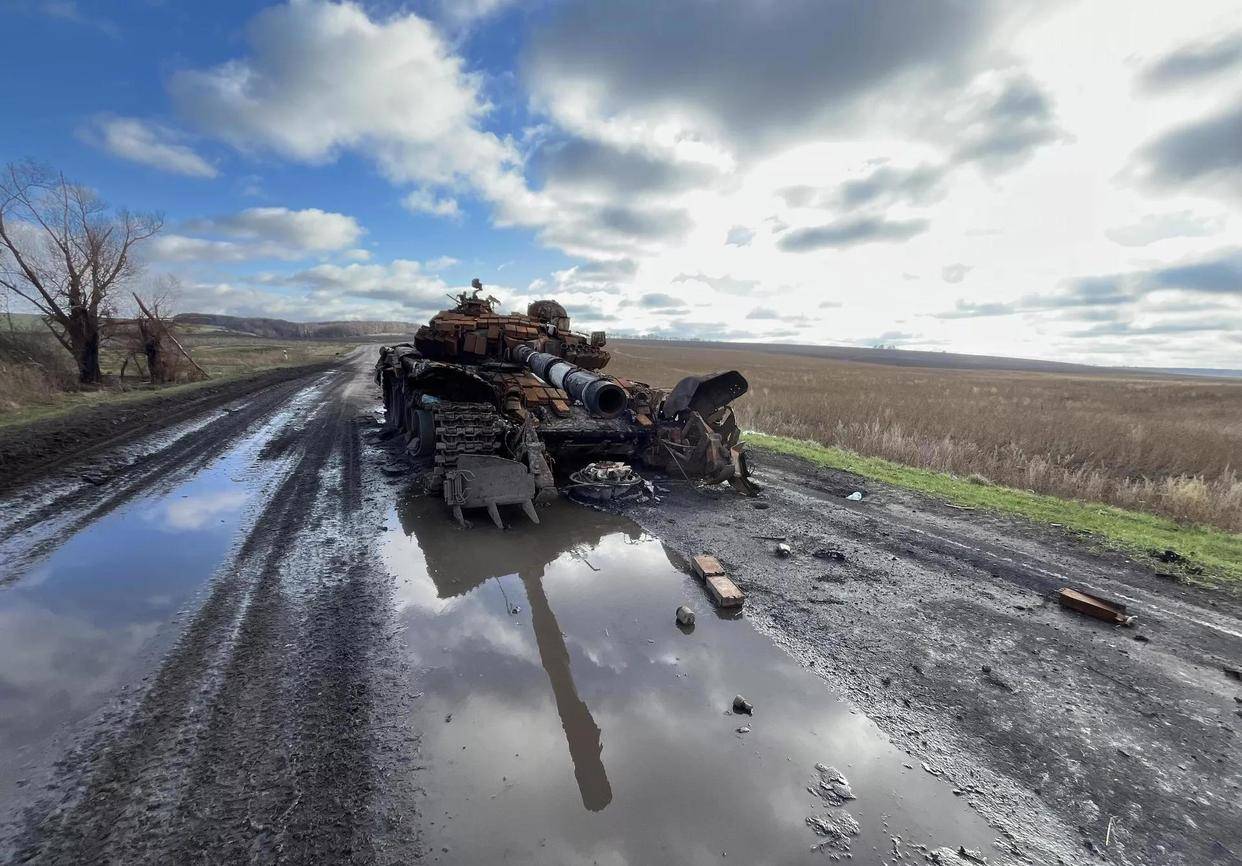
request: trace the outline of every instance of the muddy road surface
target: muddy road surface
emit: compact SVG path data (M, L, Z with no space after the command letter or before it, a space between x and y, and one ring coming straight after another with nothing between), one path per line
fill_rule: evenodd
M381 437L368 349L334 369L276 378L246 393L221 394L102 440L75 463L41 450L5 483L0 509L0 863L824 863L1231 863L1240 849L1236 682L1223 672L1240 658L1238 606L1229 596L1163 583L1142 566L1092 554L1056 537L872 487L862 504L840 498L860 482L771 457L756 459L768 491L756 502L664 482L664 502L605 513L558 501L533 525L515 511L510 529L458 530L435 499L419 497L396 444ZM1110 628L1058 610L1045 599L1053 588L1081 576L1140 610L1139 630ZM719 616L685 568L686 554L715 552L751 595L744 615ZM787 536L795 554L779 561L764 536ZM678 626L673 612L684 603L698 612L694 627ZM755 705L752 715L732 711L737 694Z

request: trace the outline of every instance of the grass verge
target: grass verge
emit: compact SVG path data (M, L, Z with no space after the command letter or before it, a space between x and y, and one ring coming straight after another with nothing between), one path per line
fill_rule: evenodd
M1101 504L1064 499L924 470L792 438L749 433L743 439L751 447L801 458L820 466L843 470L895 486L913 490L958 505L1017 515L1043 524L1058 524L1069 532L1086 534L1102 545L1147 559L1153 550L1174 549L1186 562L1160 565L1195 582L1242 584L1242 535L1196 525L1182 525L1161 517Z

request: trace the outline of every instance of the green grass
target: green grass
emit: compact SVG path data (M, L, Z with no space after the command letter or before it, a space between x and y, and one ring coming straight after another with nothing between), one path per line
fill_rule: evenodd
M1180 525L1168 519L1106 505L1059 498L910 467L888 461L796 439L760 434L746 434L744 440L752 447L805 459L817 465L843 470L898 487L914 490L956 505L1016 515L1044 524L1057 524L1068 532L1085 534L1100 545L1150 560L1152 550L1173 549L1188 561L1182 565L1159 563L1161 570L1177 571L1194 582L1242 584L1242 536L1203 526Z

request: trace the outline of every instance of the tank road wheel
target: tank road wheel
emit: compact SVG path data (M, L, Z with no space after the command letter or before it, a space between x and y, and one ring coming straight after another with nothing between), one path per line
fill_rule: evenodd
M411 435L407 447L408 453L415 458L428 458L434 456L436 448L434 414L429 410L417 409L411 413L413 425L410 431Z

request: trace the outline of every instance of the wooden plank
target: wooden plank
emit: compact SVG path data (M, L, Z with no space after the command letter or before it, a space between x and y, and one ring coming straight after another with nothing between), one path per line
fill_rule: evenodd
M705 583L713 602L719 607L739 607L743 605L745 600L745 595L730 578L722 574L711 574L706 577Z
M725 570L719 561L713 556L706 554L703 554L692 557L692 568L695 574L701 579L706 579L708 576L715 575L725 576Z
M1116 624L1129 625L1135 621L1136 617L1127 614L1125 605L1079 590L1066 587L1059 590L1059 601L1061 605L1098 619Z

